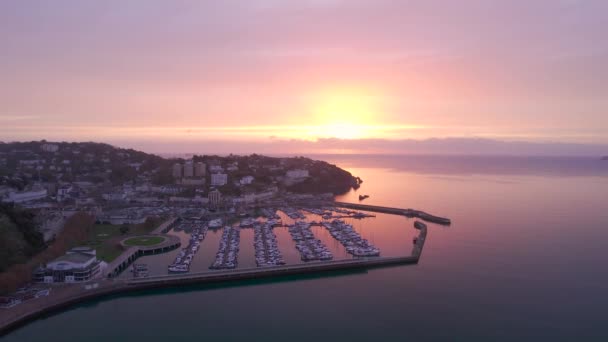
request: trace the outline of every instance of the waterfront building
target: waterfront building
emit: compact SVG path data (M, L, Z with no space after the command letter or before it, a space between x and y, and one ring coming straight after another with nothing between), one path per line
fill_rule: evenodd
M173 169L172 173L174 178L181 178L182 176L182 165L178 163L177 163L173 165Z
M220 173L216 173L211 175L211 186L221 186L226 185L228 181L227 174Z
M101 274L101 261L97 259L95 249L88 247L78 247L70 250L64 255L52 261L45 266L42 266L35 271L33 277L34 281L44 283L59 283L64 282L68 283L89 281Z
M194 172L194 176L197 177L204 177L206 174L206 166L205 164L201 162L197 162L195 165Z

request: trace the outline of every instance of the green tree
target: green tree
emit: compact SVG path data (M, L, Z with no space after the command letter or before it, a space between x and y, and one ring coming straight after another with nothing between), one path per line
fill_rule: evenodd
M130 228L129 227L127 224L123 224L122 226L121 224L120 231L122 235L124 235L128 233Z

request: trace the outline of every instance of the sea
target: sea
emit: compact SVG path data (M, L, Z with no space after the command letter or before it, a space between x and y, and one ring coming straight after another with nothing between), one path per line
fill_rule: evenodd
M32 322L2 338L3 342L84 340L89 341L486 341L608 341L606 318L608 300L608 162L592 157L434 156L345 155L315 155L311 156L337 165L364 179L361 188L339 196L337 200L359 203L359 194L370 195L362 203L421 210L452 219L451 226L429 225L426 243L418 264L372 269L254 280L221 284L188 286L113 296L85 303ZM380 249L384 256L410 255L412 249L413 219L391 215L378 214L375 218L349 221L358 233ZM206 271L214 258L222 231L209 231L193 264L194 271ZM254 267L253 232L242 229L239 267ZM300 262L288 232L280 227L276 232L280 250L288 263ZM314 228L314 234L327 245L337 259L349 258L343 247L322 228ZM161 274L174 256L170 253L139 259L150 265L152 274ZM173 232L187 241L186 232Z

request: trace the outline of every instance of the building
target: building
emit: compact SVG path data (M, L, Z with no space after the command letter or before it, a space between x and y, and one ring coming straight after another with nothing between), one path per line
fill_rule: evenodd
M197 177L204 177L206 174L206 166L205 164L201 162L197 162L195 165L194 170L194 176Z
M241 177L240 184L243 185L247 185L252 184L253 180L254 182L254 177L252 176L246 176L242 178Z
M177 163L173 165L173 169L172 174L174 178L182 178L182 165L178 163Z
M252 193L246 194L242 196L238 199L238 201L246 203L253 203L258 201L262 201L270 199L276 196L277 192L276 189L267 189L266 191L258 193Z
M183 178L179 184L186 186L201 186L205 184L205 179L203 178Z
M126 193L121 191L117 191L117 192L106 193L102 194L102 198L106 200L107 201L124 201L127 199L127 195Z
M216 173L211 175L211 186L221 186L226 185L228 181L228 177L227 174L220 173Z
M194 177L194 166L192 162L193 161L189 161L185 163L183 173L183 177L187 178L190 177Z
M208 197L209 203L211 206L218 207L221 202L221 193L217 190L213 190L209 192Z
M291 170L287 171L286 177L290 179L298 179L305 178L309 177L309 173L308 170L298 169L294 169L296 170Z
M101 274L101 261L97 259L95 249L88 247L78 247L70 250L64 255L56 259L44 266L42 266L35 271L33 277L34 281L44 283L62 283L85 282L97 277Z
M46 198L49 192L45 189L41 189L37 190L18 192L11 192L3 201L5 202L22 203L30 201L38 200Z
M213 173L220 173L224 171L223 167L221 165L215 164L209 166L209 171Z
M59 150L59 146L55 144L50 144L46 143L41 146L42 151L49 152L53 153L58 151Z

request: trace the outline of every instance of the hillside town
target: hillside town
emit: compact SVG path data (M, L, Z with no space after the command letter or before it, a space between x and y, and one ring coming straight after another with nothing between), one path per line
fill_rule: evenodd
M179 158L170 159L129 149L123 149L100 143L57 143L38 141L23 143L0 143L0 202L17 206L34 213L38 231L42 234L45 242L51 241L61 230L66 220L76 213L86 213L94 217L97 223L114 225L143 224L148 218L173 216L200 218L208 213L228 212L237 214L249 210L266 201L292 199L324 194L325 198L331 198L333 194L344 192L360 184L351 174L333 165L301 157L291 158L275 158L258 155L244 156L193 156L189 159Z

